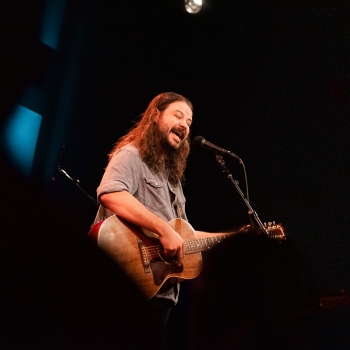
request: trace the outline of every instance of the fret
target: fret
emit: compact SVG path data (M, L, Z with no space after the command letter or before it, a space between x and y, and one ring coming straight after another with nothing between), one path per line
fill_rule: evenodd
M186 254L190 254L208 250L210 249L217 244L221 242L229 236L232 234L226 234L228 235L216 236L210 237L192 240L186 241L185 244L186 250Z

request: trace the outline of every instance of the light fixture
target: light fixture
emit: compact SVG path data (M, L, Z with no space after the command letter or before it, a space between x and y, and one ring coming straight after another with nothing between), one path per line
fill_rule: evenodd
M187 12L191 14L195 14L199 12L201 10L202 6L202 0L185 0L185 8Z

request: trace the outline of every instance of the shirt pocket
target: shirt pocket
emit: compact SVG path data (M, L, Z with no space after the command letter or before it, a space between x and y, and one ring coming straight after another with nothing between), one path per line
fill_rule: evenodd
M166 205L166 188L165 184L159 181L152 178L145 178L146 187L145 200L145 206L155 211L163 209Z

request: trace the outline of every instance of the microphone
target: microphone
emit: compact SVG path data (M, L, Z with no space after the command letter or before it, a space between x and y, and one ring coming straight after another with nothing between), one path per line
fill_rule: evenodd
M240 159L240 157L233 153L207 141L201 136L196 136L193 140L193 145L197 147L201 147L209 150L212 151L217 154L222 155L229 155L235 158Z

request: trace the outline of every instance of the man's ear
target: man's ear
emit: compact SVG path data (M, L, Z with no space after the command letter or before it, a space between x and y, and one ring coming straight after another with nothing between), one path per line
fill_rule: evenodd
M156 107L155 112L154 122L157 123L158 123L159 120L161 115L161 113Z

